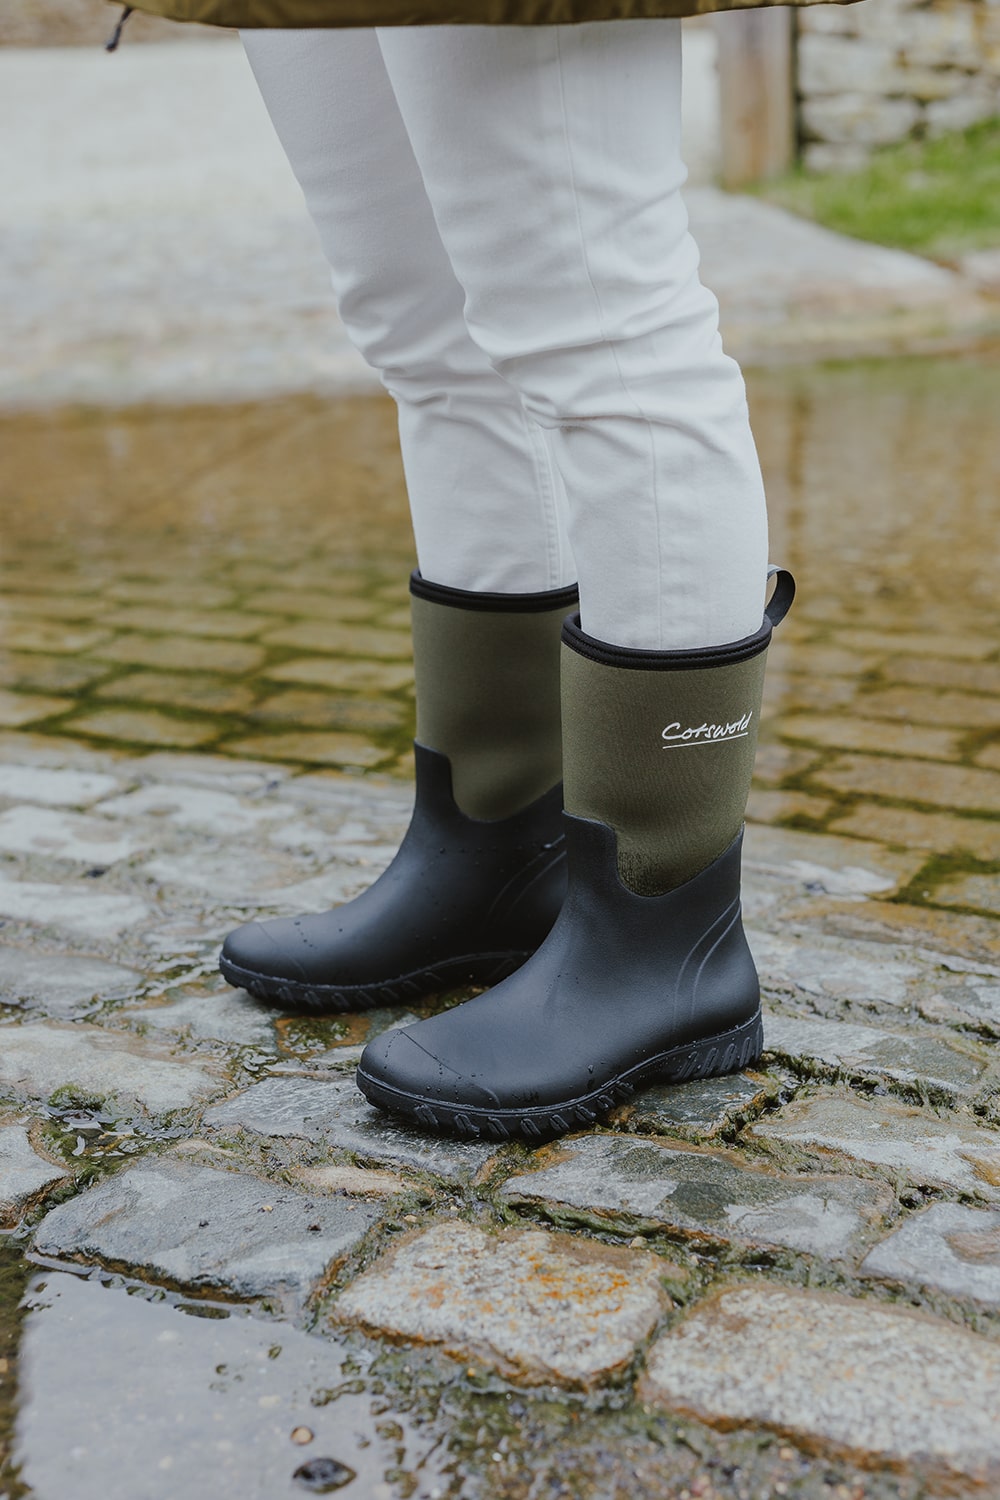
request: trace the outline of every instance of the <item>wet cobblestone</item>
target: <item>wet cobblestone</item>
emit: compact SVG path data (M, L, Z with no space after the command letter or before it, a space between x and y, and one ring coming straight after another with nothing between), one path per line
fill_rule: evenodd
M654 1347L644 1391L650 1400L721 1423L757 1420L790 1437L823 1437L830 1445L863 1457L879 1451L888 1462L918 1461L938 1478L964 1479L992 1487L1000 1470L1000 1431L990 1418L979 1394L1000 1379L1000 1351L995 1343L902 1310L871 1307L848 1299L790 1292L771 1287L744 1287L726 1291L703 1303Z
M552 1151L552 1164L507 1180L502 1192L506 1201L540 1207L551 1216L577 1217L595 1227L618 1227L619 1232L658 1229L698 1241L783 1246L827 1259L841 1259L856 1249L865 1232L893 1209L892 1195L875 1184L846 1178L774 1174L746 1164L732 1153L670 1147L632 1136L594 1136Z
M357 1246L379 1216L369 1203L342 1196L315 1197L300 1189L263 1181L245 1172L228 1171L170 1155L137 1164L50 1211L38 1227L33 1245L40 1255L122 1266L141 1279L189 1289L227 1293L243 1299L264 1299L291 1312L303 1304L318 1283Z
M434 1225L397 1246L339 1297L332 1310L339 1321L359 1323L373 1331L440 1345L458 1357L483 1357L514 1378L536 1383L554 1380L572 1386L587 1386L623 1375L668 1304L661 1282L661 1268L656 1258L578 1241L537 1229L509 1230L497 1236L460 1221Z

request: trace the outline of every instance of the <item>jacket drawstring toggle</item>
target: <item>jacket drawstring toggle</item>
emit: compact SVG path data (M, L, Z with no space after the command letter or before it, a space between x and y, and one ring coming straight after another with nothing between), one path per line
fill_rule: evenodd
M105 45L105 50L110 53L117 50L125 24L135 9L133 5L126 4L111 36Z

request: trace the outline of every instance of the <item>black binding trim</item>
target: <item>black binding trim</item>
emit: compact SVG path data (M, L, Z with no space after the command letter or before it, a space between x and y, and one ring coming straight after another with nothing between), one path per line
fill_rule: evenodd
M579 603L578 587L574 584L561 589L530 593L496 593L462 590L432 582L422 577L418 569L410 577L410 591L412 596L431 602L467 610L500 613L539 613L560 610L566 613Z
M611 645L587 635L580 627L578 614L564 621L562 642L581 656L606 666L649 671L678 671L709 668L741 662L752 658L768 648L772 632L771 621L766 618L757 634L734 643L718 647L695 648L670 652L635 649Z
M776 577L776 584L766 608L760 629L755 634L730 644L668 652L637 649L608 644L586 634L580 626L580 616L576 614L564 622L562 642L581 656L607 666L650 671L681 671L733 664L749 660L767 649L774 628L787 614L795 595L795 583L791 573L780 567L771 567L767 578Z

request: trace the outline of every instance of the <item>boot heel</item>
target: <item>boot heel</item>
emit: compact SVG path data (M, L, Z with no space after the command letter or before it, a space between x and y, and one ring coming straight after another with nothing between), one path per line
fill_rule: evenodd
M732 1074L753 1066L760 1060L763 1050L763 1029L762 1016L759 1010L752 1018L741 1026L707 1039L678 1048L656 1063L655 1070L643 1077L643 1085L655 1082L673 1085Z

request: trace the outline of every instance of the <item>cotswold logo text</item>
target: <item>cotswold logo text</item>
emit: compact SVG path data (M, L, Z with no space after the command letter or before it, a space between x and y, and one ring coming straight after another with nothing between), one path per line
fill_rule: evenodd
M663 748L669 749L720 743L747 737L752 716L752 710L736 721L723 724L715 724L703 723L699 726L683 728L679 722L670 723L662 732Z

